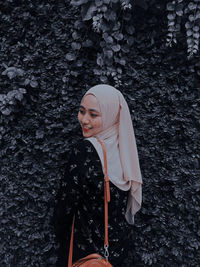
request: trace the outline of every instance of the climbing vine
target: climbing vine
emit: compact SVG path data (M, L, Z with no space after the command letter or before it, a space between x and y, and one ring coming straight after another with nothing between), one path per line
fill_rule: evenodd
M135 30L133 21L134 15L134 10L136 5L140 5L140 7L147 8L147 2L150 6L150 1L115 0L71 0L71 5L80 9L81 17L78 17L75 26L75 30L72 35L74 39L72 46L76 54L81 51L82 45L91 49L96 49L96 68L93 69L94 74L99 77L101 82L106 82L111 79L114 80L115 86L120 86L123 71L129 60L128 55L134 46L134 36ZM167 11L168 31L166 41L167 47L177 43L178 37L183 30L186 34L187 48L188 58L192 58L199 50L199 35L200 13L200 0L187 1L185 0L175 0L167 3L166 9ZM86 42L81 42L83 27L91 30L89 34L87 34L88 38ZM72 61L77 59L75 55L69 54L66 58ZM94 35L98 42L94 43Z
M101 82L107 82L109 77L114 80L116 86L119 86L121 84L121 80L123 69L127 62L128 55L134 42L134 34L135 30L133 24L129 22L132 20L132 1L128 0L97 0L93 1L89 0L72 0L71 3L73 5L81 8L81 13L82 21L86 23L91 20L91 27L94 33L98 39L97 47L96 60L97 65L94 70L94 74L100 76ZM79 49L81 48L80 42L78 45L77 34L73 34L76 40L74 40L74 48ZM88 39L87 46L93 48L94 43L89 40ZM76 24L81 24L77 22Z
M177 44L177 35L180 33L182 26L184 23L186 36L187 46L188 58L192 58L199 50L199 39L200 35L199 31L200 27L200 1L198 0L189 1L179 0L175 0L173 1L168 3L167 6L168 16L167 14L168 22L168 23L167 45L171 47L173 43Z

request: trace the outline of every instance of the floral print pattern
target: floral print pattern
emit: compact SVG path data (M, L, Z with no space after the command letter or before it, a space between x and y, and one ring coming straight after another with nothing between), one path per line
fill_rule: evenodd
M87 140L83 140L74 145L68 156L64 177L61 182L59 190L56 199L56 203L54 211L54 225L57 239L60 244L57 266L61 267L66 266L68 255L71 231L72 220L75 213L74 247L73 252L73 262L92 253L98 253L104 256L104 176L100 159L93 145ZM111 201L109 204L109 255L109 260L114 267L128 266L125 262L128 254L129 248L133 248L133 242L131 237L132 233L132 227L125 221L125 212L128 193L119 189L110 182L110 187Z

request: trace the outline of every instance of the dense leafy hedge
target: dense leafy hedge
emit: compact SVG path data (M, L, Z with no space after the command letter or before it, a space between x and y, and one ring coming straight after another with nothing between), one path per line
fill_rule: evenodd
M144 184L143 189L143 207L136 217L136 223L133 228L135 247L129 249L134 261L129 262L129 266L200 266L200 238L199 221L200 217L199 150L199 86L200 66L198 53L188 61L187 50L184 32L179 31L179 42L172 48L165 45L168 32L169 8L168 1L107 1L72 1L71 5L66 1L32 1L28 0L14 1L1 1L0 19L1 23L0 39L1 47L0 112L0 178L1 182L0 201L0 236L1 240L0 261L1 266L55 266L57 246L50 221L53 210L54 200L64 168L66 155L74 142L81 137L77 116L78 105L82 95L90 86L102 82L107 82L118 87L124 94L129 104L135 129ZM88 14L88 9L91 4L93 7Z

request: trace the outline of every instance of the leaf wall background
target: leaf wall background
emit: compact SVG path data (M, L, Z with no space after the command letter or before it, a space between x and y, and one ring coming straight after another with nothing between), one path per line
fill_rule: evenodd
M69 1L10 1L1 1L0 17L1 21L0 40L1 47L0 82L0 179L1 183L0 200L0 240L0 266L55 266L57 246L51 223L55 195L64 171L65 159L71 145L82 136L77 120L77 113L80 100L85 91L95 84L106 81L120 89L127 99L133 119L143 177L143 206L138 214L133 228L135 247L130 249L130 259L126 266L196 266L200 266L200 235L199 222L200 216L199 147L199 84L200 66L198 53L191 61L187 59L185 42L179 42L175 48L167 48L165 44L167 32L167 17L166 4L159 1L146 1L149 5L136 4L125 16L132 16L127 40L122 39L123 31L116 34L117 45L111 50L103 50L102 42L111 42L110 36L92 31L90 20L82 21L80 14L81 10L78 6L69 5ZM104 67L104 52L112 62L111 66L106 62L106 72L102 74ZM123 16L118 18L123 22Z

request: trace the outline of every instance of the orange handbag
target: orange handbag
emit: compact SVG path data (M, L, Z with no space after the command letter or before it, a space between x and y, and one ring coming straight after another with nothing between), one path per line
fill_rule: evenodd
M110 195L109 180L107 172L107 159L106 150L104 145L102 141L98 138L97 139L102 146L104 157L104 167L105 171L104 184L104 198L105 228L105 233L104 248L105 250L104 257L98 254L91 254L85 257L80 259L74 263L72 263L73 249L74 226L75 216L73 219L71 236L69 254L68 263L68 267L91 267L89 266L98 267L114 267L109 263L108 258L109 254L108 249L109 245L108 238L108 202L110 202Z

